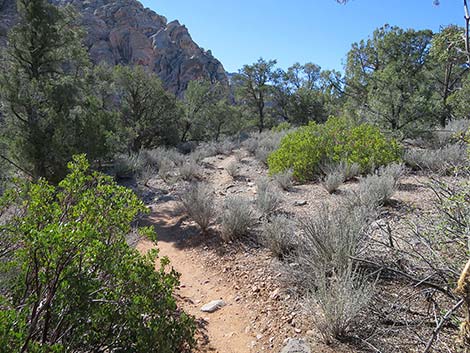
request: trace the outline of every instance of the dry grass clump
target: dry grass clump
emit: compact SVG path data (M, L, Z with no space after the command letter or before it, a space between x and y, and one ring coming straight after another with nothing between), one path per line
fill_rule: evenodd
M415 170L429 170L438 173L445 174L454 169L462 167L468 164L468 159L467 146L463 144L458 143L456 144L450 144L435 150L423 149L411 149L405 152L404 160L406 164Z
M375 289L375 283L362 274L362 273L351 264L344 269L328 275L324 271L316 270L315 290L308 295L306 302L306 306L307 312L314 318L313 322L320 333L325 343L330 344L336 339L341 341L349 338L355 329L361 326L359 322L360 316L369 305L373 297Z
M187 181L191 181L199 178L201 171L199 166L195 159L190 158L184 162L178 169L179 175L183 180Z
M181 203L187 215L198 224L204 234L206 233L211 223L214 219L216 215L214 190L204 183L197 183L189 186L181 196Z
M255 224L254 213L252 209L251 204L247 199L235 196L231 196L226 199L220 219L221 227L221 237L226 242L237 239L248 234L249 230Z
M344 162L340 162L340 163L328 165L321 167L322 171L325 175L322 181L322 186L331 194L338 190L339 187L346 181L350 179L359 175L361 171L360 166L356 163L351 164Z
M322 185L328 192L328 193L332 194L343 184L345 180L345 176L343 170L337 169L326 174L322 181Z
M274 131L270 130L258 134L254 134L249 138L243 141L242 145L250 154L254 155L256 159L265 164L267 163L267 160L270 154L276 150L279 146L282 139L289 131L285 130L281 131Z
M271 250L274 256L281 259L291 254L296 249L297 243L295 222L291 219L283 215L276 215L263 223L259 241L266 247Z
M374 174L366 176L360 180L359 189L359 198L363 205L375 205L380 206L389 203L392 197L395 193L398 187L399 180L404 172L404 167L400 164L393 164L381 168Z
M306 308L315 318L314 323L324 339L328 344L333 339L344 339L351 333L359 316L367 306L372 296L374 285L356 269L353 259L360 254L366 242L370 225L374 217L374 213L366 207L343 205L335 209L323 204L317 213L301 220L301 228L302 232L298 244L298 249L293 260L299 266L292 272L307 293Z
M273 180L278 184L280 188L286 191L287 191L291 190L294 184L293 170L286 170L286 171L273 175Z
M257 189L256 206L264 215L268 215L276 211L279 207L281 203L281 197L279 193L273 186L269 179L264 177L258 179L256 183Z

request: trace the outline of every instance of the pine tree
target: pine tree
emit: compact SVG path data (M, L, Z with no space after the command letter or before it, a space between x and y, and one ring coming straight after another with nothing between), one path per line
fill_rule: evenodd
M59 8L51 4L46 0L18 0L19 23L10 31L8 45L2 56L2 65L0 77L3 123L2 130L3 146L2 157L35 179L43 177L51 181L60 180L66 169L66 164L73 154L83 151L81 140L85 138L86 127L83 121L83 112L81 107L86 99L86 85L84 71L89 64L86 52L81 43L82 34L78 27L74 13L70 7Z

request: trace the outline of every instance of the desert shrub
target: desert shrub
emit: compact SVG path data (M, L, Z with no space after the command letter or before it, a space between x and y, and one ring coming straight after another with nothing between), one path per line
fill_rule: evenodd
M277 132L277 133L289 130L290 128L291 130L291 124L288 122L283 122L279 124L271 129L273 132Z
M344 182L346 179L347 168L347 164L343 162L333 165L327 165L324 167L322 167L323 172L325 175L322 181L322 186L331 194L335 192Z
M173 149L159 148L159 149L160 159L168 159L173 162L175 166L180 166L185 162L185 158L183 154L178 151L177 149Z
M458 167L461 167L469 163L468 162L467 145L458 143L445 146L436 150L418 149L411 149L405 152L404 159L405 163L414 170L430 170L439 173L446 173Z
M221 236L224 241L229 241L237 239L248 234L249 230L254 224L254 214L250 202L244 198L232 196L227 198L225 201L222 213L220 217L221 229Z
M386 175L392 177L396 184L398 183L401 178L402 178L406 171L405 167L403 164L399 163L393 163L386 166L383 166L378 169L377 173L382 176Z
M257 191L256 204L257 208L264 214L269 214L277 210L281 202L281 198L277 190L273 186L269 179L263 177L258 179L256 183L257 187Z
M263 223L260 239L261 244L270 249L274 256L278 257L280 259L290 254L296 248L297 240L295 232L296 231L295 222L283 215L279 215L271 218Z
M125 178L129 178L133 176L141 170L143 166L142 160L139 157L139 153L134 153L130 154L120 154L115 157L113 165L113 173L118 179Z
M279 130L273 129L275 130L268 130L261 133L253 134L247 139L242 142L242 146L251 154L255 156L256 159L266 164L268 156L279 147L280 143L282 139L288 132L288 130L281 129Z
M267 131L260 134L259 137L258 147L255 153L255 158L261 162L267 165L269 155L277 149L279 148L282 139L287 133L287 131L274 132L272 131Z
M443 147L449 144L452 144L462 140L463 137L467 134L470 129L470 119L456 119L448 122L445 128L441 130L437 130L434 134L438 147Z
M236 178L238 175L238 163L236 162L230 162L225 169L227 173L228 173L231 178L236 179Z
M319 208L318 212L300 220L301 234L299 252L297 260L301 266L303 274L307 274L321 264L335 270L347 268L351 257L357 256L360 252L368 231L369 227L374 215L373 209L357 205L349 204L342 205L335 209L323 203Z
M456 283L458 275L465 265L468 260L468 249L470 222L470 183L468 180L462 181L455 180L450 182L438 181L434 181L430 186L434 191L437 196L435 202L437 213L432 215L432 221L423 222L419 227L414 227L417 237L420 241L420 246L415 249L420 255L425 254L427 260L424 268L428 268L429 273L424 274L439 279L444 283Z
M273 174L289 169L293 169L295 177L301 180L312 179L316 176L321 174L321 166L328 163L338 163L342 161L352 164L357 163L361 168L362 172L370 170L376 166L386 165L400 159L401 150L396 141L392 139L388 139L375 127L369 124L355 125L344 118L331 118L324 124L318 124L311 122L308 126L302 127L284 137L279 148L268 157L269 172Z
M196 161L194 159L190 158L189 158L178 168L179 174L182 179L186 181L191 181L198 178L200 174L200 168Z
M321 335L323 339L327 344L332 343L332 339L344 340L348 338L353 330L355 325L359 325L358 320L359 315L368 307L374 293L375 285L371 282L350 264L350 265L338 273L327 275L319 268L316 272L316 284L315 291L308 296L307 303L307 311L312 315L314 323Z
M194 322L190 317L177 308L173 292L178 283L178 275L168 268L168 259L158 259L157 249L143 255L127 244L126 237L131 231L131 225L139 214L144 214L149 211L131 190L117 185L109 176L89 172L85 156L78 156L69 165L70 173L55 187L43 180L19 186L7 192L1 202L3 215L13 208L17 213L3 219L1 227L3 249L0 253L0 279L9 278L1 283L0 300L0 341L4 352L83 352L98 351L147 352L154 351L170 353L183 351L193 345ZM140 235L156 239L151 228L141 228Z
M159 165L158 174L162 179L166 181L170 181L173 175L173 171L175 170L175 165L173 161L166 157L164 157L159 161Z
M360 166L356 163L351 164L343 161L339 163L335 164L327 164L320 167L321 171L324 176L322 179L322 186L331 194L335 192L345 181L357 176L360 174Z
M397 182L392 174L382 174L374 173L376 174L369 175L361 179L359 185L359 198L362 204L366 205L371 204L379 206L390 202L391 197L393 196L397 189Z
M359 164L355 163L346 163L345 169L344 170L344 174L345 180L349 180L360 175L361 171L361 168Z
M267 162L269 155L273 152L269 148L262 146L258 148L255 153L255 157L256 159L264 164L267 164Z
M273 179L283 190L288 191L292 188L294 183L293 172L292 170L287 170L273 175Z
M225 140L217 142L215 145L216 150L218 155L219 154L226 155L230 155L233 151L235 149L239 146L236 142L229 139L225 139Z
M191 158L197 162L201 162L203 159L217 155L217 149L215 144L214 143L204 142L197 146L195 150L190 154L190 158Z
M201 183L193 184L181 194L181 202L185 211L190 218L196 222L201 229L203 233L206 233L211 223L214 219L216 215L214 196L214 192L207 184Z
M355 203L347 203L334 209L324 204L320 207L318 212L301 220L301 232L296 253L293 261L298 264L297 268L291 270L293 276L307 292L307 310L316 316L314 321L325 340L329 343L332 338L342 339L347 336L357 316L367 305L371 297L372 285L368 284L365 277L356 272L353 259L360 255L365 246L371 222L375 219L375 210L368 207L363 207Z
M259 145L259 141L256 137L252 136L242 142L242 146L252 155L254 155Z

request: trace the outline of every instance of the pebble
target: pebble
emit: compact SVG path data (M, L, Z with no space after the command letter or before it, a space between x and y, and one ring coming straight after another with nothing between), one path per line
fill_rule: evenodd
M204 312L212 313L218 310L224 306L225 306L225 302L222 300L215 300L208 303L201 307L201 311Z
M294 202L294 206L302 206L307 205L307 201L305 200L298 200Z

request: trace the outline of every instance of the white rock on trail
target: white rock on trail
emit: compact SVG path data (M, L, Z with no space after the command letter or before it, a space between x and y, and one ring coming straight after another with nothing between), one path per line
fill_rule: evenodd
M279 352L282 353L311 353L311 351L309 347L304 340L294 339L289 339L287 343L284 348Z
M302 206L307 205L307 201L305 200L299 200L294 202L294 206Z
M222 300L215 300L208 303L201 307L200 311L205 312L212 313L225 306L225 302Z

